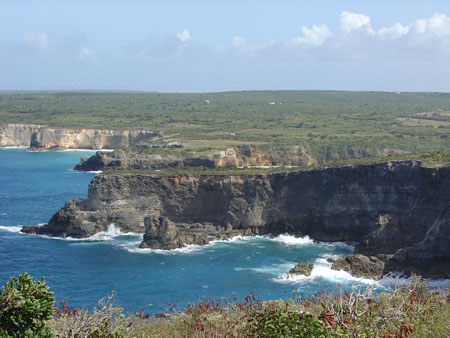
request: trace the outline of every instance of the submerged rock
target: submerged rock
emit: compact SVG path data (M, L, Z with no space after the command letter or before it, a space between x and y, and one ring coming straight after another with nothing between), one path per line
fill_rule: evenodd
M308 276L310 276L313 268L313 264L307 264L303 262L300 261L299 263L292 268L289 272L289 274L298 274Z
M372 256L367 256L360 254L354 255L347 255L343 257L333 260L331 260L333 264L331 268L334 270L343 270L349 272L351 272L353 276L357 277L370 278L378 280L383 276L385 264L384 262L376 257Z

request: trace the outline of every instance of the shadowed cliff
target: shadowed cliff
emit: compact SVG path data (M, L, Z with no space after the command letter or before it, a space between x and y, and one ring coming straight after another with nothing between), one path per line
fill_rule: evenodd
M90 183L87 201L80 199L68 201L65 206L52 217L48 224L42 227L24 228L25 232L49 234L55 236L87 237L106 229L109 224L114 223L124 231L145 232L142 247L170 249L188 244L205 244L211 239L228 237L239 234L277 234L286 232L301 236L308 235L317 240L328 241L350 241L358 243L354 251L367 255L377 255L386 261L386 270L403 270L431 276L446 276L450 252L450 225L448 213L450 205L450 168L426 168L416 161L391 162L386 163L268 174L214 175L150 175L128 174L98 175Z

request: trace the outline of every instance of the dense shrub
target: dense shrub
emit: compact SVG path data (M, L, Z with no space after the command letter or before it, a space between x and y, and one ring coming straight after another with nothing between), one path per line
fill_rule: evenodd
M265 337L359 337L366 338L373 337L394 338L431 337L436 338L447 337L450 330L450 290L429 290L423 281L416 279L406 286L395 288L392 292L379 294L375 293L373 286L365 289L354 287L350 292L322 293L312 297L302 298L296 297L292 300L261 301L258 297L252 294L240 301L215 301L210 299L202 300L180 312L172 311L151 315L143 311L127 316L122 313L122 309L113 305L113 295L100 300L99 305L92 310L70 308L64 303L54 314L52 293L48 291L44 281L35 282L25 273L17 279L13 278L1 289L0 300L0 337L56 337L79 338L164 337L226 338Z
M103 298L99 301L97 306L90 312L85 309L69 309L65 303L62 304L62 308L57 309L54 320L50 324L53 333L58 337L71 338L119 338L124 336L119 334L115 330L119 323L118 319L123 316L121 308L114 306L113 302L114 292L111 296Z
M269 307L255 312L251 315L250 326L248 332L248 337L263 338L280 337L278 338L291 337L319 338L344 337L344 335L340 335L330 330L323 321L311 314L307 313L301 313L297 311L282 311L284 310L274 306L269 306Z
M1 289L0 294L0 337L18 337L22 338L29 337L51 337L52 335L49 329L45 324L45 321L50 319L54 312L54 305L53 292L49 291L44 279L40 281L33 281L32 277L25 273L16 278L12 277Z

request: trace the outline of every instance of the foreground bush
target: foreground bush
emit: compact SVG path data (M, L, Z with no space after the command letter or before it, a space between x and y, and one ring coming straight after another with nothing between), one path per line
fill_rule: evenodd
M53 333L60 337L187 337L203 338L280 337L381 337L385 338L428 337L448 337L450 330L450 297L447 290L433 291L428 290L425 284L419 280L415 280L409 286L396 288L393 292L375 296L373 288L363 290L355 288L350 292L324 293L317 296L286 301L273 301L263 302L254 295L247 296L242 302L218 302L210 300L200 302L196 305L192 305L181 312L151 315L142 312L128 316L120 315L120 309L112 306L110 297L107 303L98 307L91 313L85 311L83 317L74 309L50 321ZM91 318L90 331L84 335L66 335L70 330L84 325L86 318ZM96 321L92 318L104 318Z
M45 324L45 321L50 319L54 312L54 300L52 296L53 292L49 292L44 280L38 281L34 281L28 274L24 273L17 278L12 277L0 291L0 337L51 337L52 335L49 329Z
M341 337L371 337L394 338L421 337L449 337L450 327L450 299L449 290L429 290L423 282L417 279L406 287L396 288L393 292L376 295L373 288L361 289L355 288L348 292L325 293L312 297L295 299L287 301L261 301L256 295L250 295L240 302L219 302L211 300L201 301L196 305L192 305L180 312L162 313L151 315L142 311L132 315L124 316L121 308L113 306L113 296L102 299L92 311L84 309L71 309L65 304L56 309L53 318L49 319L53 312L53 300L43 281L35 282L26 274L17 279L13 278L1 292L1 326L0 337L60 337L83 338L156 337L234 338L249 337L273 338L294 337L322 338ZM47 300L39 306L35 304L43 299ZM13 308L4 304L16 304Z

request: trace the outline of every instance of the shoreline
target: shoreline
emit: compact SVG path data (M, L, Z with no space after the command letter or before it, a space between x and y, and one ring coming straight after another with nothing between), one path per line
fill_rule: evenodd
M172 249L159 249L139 248L140 241L131 241L119 245L119 248L131 253L143 255L149 254L164 255L178 255L201 254L202 251L210 249L219 244L246 242L259 239L271 241L287 247L299 247L311 245L319 245L339 247L346 249L353 253L356 243L348 243L340 241L321 241L312 239L308 236L298 237L286 233L275 235L271 234L259 235L238 235L224 239L212 239L206 245L192 244L185 245L184 247ZM325 275L330 274L336 279L336 283L340 280L352 281L369 285L376 285L380 287L391 287L408 283L414 277L406 275L400 271L393 271L384 275L379 280L371 278L359 277L355 277L351 273L344 270L337 270L331 269L331 263L327 261L327 258L341 258L346 254L329 256L328 254L321 254L314 261L314 266L312 276L296 275L290 274L286 272L271 280L277 283L297 285L306 282L310 282L318 278L325 278ZM97 233L87 238L56 237L47 235L43 235L29 234L21 232L22 226L10 226L12 232L24 235L34 236L51 240L64 241L74 243L91 243L112 242L119 238L128 237L134 237L142 240L144 234L140 233L125 232L111 224L107 231ZM450 278L434 278L424 277L423 279L428 282L431 288L436 288L450 286ZM8 231L6 226L0 226L0 230ZM45 225L45 223L38 225L40 226Z

